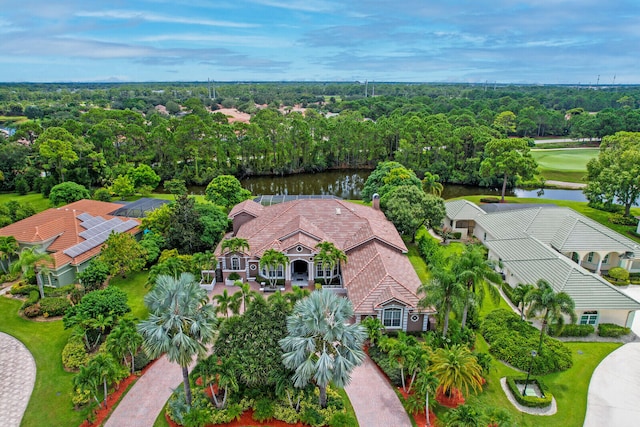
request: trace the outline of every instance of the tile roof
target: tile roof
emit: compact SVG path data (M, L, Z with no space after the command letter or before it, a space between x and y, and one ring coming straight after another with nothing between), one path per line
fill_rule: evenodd
M344 283L357 314L372 314L381 294L386 292L411 307L416 307L418 301L417 290L421 283L406 255L407 248L392 223L388 221L382 212L373 208L336 199L302 199L259 208L247 200L233 208L230 214L232 218L241 212L250 212L256 217L241 225L235 236L248 239L251 257L259 258L269 247L284 251L298 243L311 248L321 241L329 241L347 254L348 260L342 269Z
M91 249L73 258L67 255L63 251L86 240L79 234L87 230L81 226L82 221L76 217L85 213L89 214L93 217L99 216L106 220L114 218L124 221L130 220L128 218L112 216L108 214L122 206L119 204L84 199L62 207L49 209L0 229L0 236L14 236L19 244L48 244L47 251L52 255L56 268L67 264L78 265L99 253L102 245ZM135 234L138 230L138 226L128 232Z
M230 212L228 217L232 218L240 213L245 212L250 214L255 217L259 215L262 211L264 207L260 204L253 201L249 199L242 202L234 206Z
M445 202L446 214L447 217L454 220L459 219L471 219L475 218L479 214L484 214L485 212L483 209L473 203L463 199L456 200Z

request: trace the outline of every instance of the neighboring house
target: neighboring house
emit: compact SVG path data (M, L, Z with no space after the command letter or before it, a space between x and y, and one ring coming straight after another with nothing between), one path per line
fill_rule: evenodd
M325 287L325 279L329 283L328 288L335 292L345 294L353 303L356 323L369 316L377 316L388 329L411 331L428 330L430 311L421 310L417 308L418 301L417 290L421 283L406 254L407 249L396 229L380 210L335 199L302 199L269 206L264 206L251 200L244 201L233 208L228 216L233 222L233 232L225 238L238 237L248 240L250 249L244 253L234 252L221 253L219 244L215 253L218 258L222 279L226 279L231 273L237 273L245 280L258 280L265 283L269 275L283 281L285 285L312 286L318 283ZM314 261L314 257L318 252L315 245L324 241L331 242L347 255L347 262L331 270ZM267 249L275 249L288 256L289 264L270 271L260 268L260 259Z
M452 232L460 232L463 240L473 235L475 224L474 218L479 214L484 214L485 211L473 203L463 199L461 199L445 203L446 211L443 228L447 227L450 228Z
M92 258L99 254L103 244L111 232L127 232L136 235L139 231L139 219L117 216L112 215L116 211L124 206L120 204L89 200L81 200L61 207L49 209L0 229L0 236L15 236L20 249L29 247L41 252L46 252L51 255L54 261L49 274L44 279L44 284L58 287L76 282L76 274L84 269Z
M474 235L489 249L489 258L500 261L505 282L514 287L521 283L535 284L540 278L548 281L556 292L564 291L571 296L575 303L575 309L580 324L613 323L630 326L636 310L640 309L640 304L602 278L601 274L616 266L620 266L632 272L640 271L640 245L608 228L568 208L552 206L521 207L511 204L504 208L500 206L492 207L494 212L473 214L466 219L475 221Z

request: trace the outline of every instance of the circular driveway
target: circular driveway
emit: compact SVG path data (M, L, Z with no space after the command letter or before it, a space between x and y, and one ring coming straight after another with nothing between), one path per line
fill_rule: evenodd
M35 362L31 354L21 342L10 335L0 332L0 426L7 427L20 426L21 421L28 404L35 383L36 373L36 367Z

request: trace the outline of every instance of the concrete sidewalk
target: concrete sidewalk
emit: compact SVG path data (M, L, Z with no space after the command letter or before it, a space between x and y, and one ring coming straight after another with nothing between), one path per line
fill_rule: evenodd
M33 357L29 351L19 340L8 334L0 332L0 426L7 427L19 427L35 384L36 374L36 365Z
M411 427L411 422L398 397L392 387L378 369L373 361L367 356L363 364L354 370L351 377L351 382L345 389L354 409L360 426L373 427Z
M640 425L640 363L640 343L627 343L607 356L597 367L594 372L589 386L587 406L584 427L614 426L619 427L634 427Z

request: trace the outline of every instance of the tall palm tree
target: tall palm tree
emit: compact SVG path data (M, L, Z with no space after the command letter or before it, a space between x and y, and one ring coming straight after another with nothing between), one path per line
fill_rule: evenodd
M502 278L495 270L495 263L487 259L483 248L479 245L467 245L460 256L453 265L453 271L461 282L464 287L466 296L464 299L463 310L461 318L461 327L464 328L466 324L469 306L475 301L481 306L485 295L485 289L488 288L490 296L496 305L499 301L500 296L498 289L494 286L485 286L485 282L500 283Z
M470 388L476 391L480 390L482 386L482 377L481 379L482 368L478 363L477 359L466 346L457 344L448 348L440 348L435 351L430 358L431 364L429 371L438 379L440 386L447 395L451 394L452 389L463 390L468 394Z
M271 248L265 251L260 259L259 264L261 269L267 269L267 278L271 287L275 288L278 279L277 274L277 270L281 265L284 269L289 262L289 258L281 252Z
M450 313L455 304L456 306L465 294L465 290L449 266L440 266L432 269L432 277L429 282L420 286L417 292L425 296L419 300L418 306L422 308L427 308L435 306L441 316L443 325L443 337L447 337Z
M8 267L10 267L11 261L11 257L17 254L19 247L17 241L14 236L0 236L0 266L5 274L8 273ZM5 265L5 260L7 261L7 265Z
M212 355L198 362L197 366L194 368L193 373L201 377L204 385L208 385L211 391L213 401L217 409L222 409L226 407L229 390L237 391L239 386L237 379L237 372L238 366L231 358L222 358ZM213 387L214 383L218 385L218 393L216 394ZM217 399L219 394L222 394L222 400Z
M224 315L225 319L229 317L229 311L234 304L234 296L237 294L229 294L227 290L228 289L224 289L222 294L215 295L213 298L216 303L215 309L215 313Z
M23 277L31 274L35 275L41 298L44 298L44 285L42 275L43 271L46 272L50 271L43 268L48 264L53 263L53 257L46 253L37 252L34 248L25 248L20 252L18 260L11 265L11 272L21 272Z
M239 293L241 301L241 310L242 312L246 311L247 306L256 295L256 292L251 290L251 287L249 283L245 283L239 280L234 282L234 286L240 287L240 293Z
M513 289L512 294L513 302L517 304L518 309L520 309L521 313L521 320L524 320L526 304L527 304L529 294L536 288L530 284L524 284L520 283Z
M108 387L108 383L118 380L121 368L119 367L117 363L110 354L100 353L88 362L88 367L103 384L104 407L107 408Z
M548 282L541 278L537 283L538 288L529 293L527 300L530 304L527 317L531 318L541 314L542 322L538 350L538 354L540 354L545 333L549 323L557 323L561 329L564 324L564 315L568 316L574 324L577 317L574 311L575 303L567 293L563 292L556 293Z
M429 407L431 406L430 395L435 393L439 385L438 379L427 369L421 369L416 377L415 386L415 393L409 396L410 405L415 408L417 413L418 408L422 406L422 396L424 396L424 405L426 421L426 425L427 427L431 426L431 422L429 414Z
M327 405L326 389L330 381L337 387L343 387L349 383L352 370L364 361L365 355L362 346L367 333L361 325L348 323L353 315L353 306L349 300L338 296L334 292L319 290L295 304L292 314L287 318L287 336L279 341L284 353L282 357L285 367L295 371L292 378L296 387L301 388L312 382L319 390L319 405L324 409Z
M398 334L397 339L387 338L381 341L380 345L382 349L388 353L389 359L392 365L400 369L401 375L401 380L403 391L407 391L405 380L405 369L410 362L411 358L416 355L412 351L413 348L417 347L417 339L401 331Z
M159 357L162 353L166 353L169 361L178 363L182 370L186 404L191 406L192 396L188 373L188 367L194 356L203 357L207 351L206 345L213 341L216 318L214 309L208 302L207 292L201 288L191 273L184 273L176 280L170 276L162 275L158 277L154 289L145 296L144 300L150 312L149 317L138 324L138 330L143 338L143 349L152 358Z
M347 262L347 256L343 251L339 249L331 242L324 241L319 243L314 247L320 250L314 258L316 264L320 263L320 266L324 271L323 279L326 285L328 285L336 268L340 269L340 265ZM331 275L326 275L327 270L331 272Z

